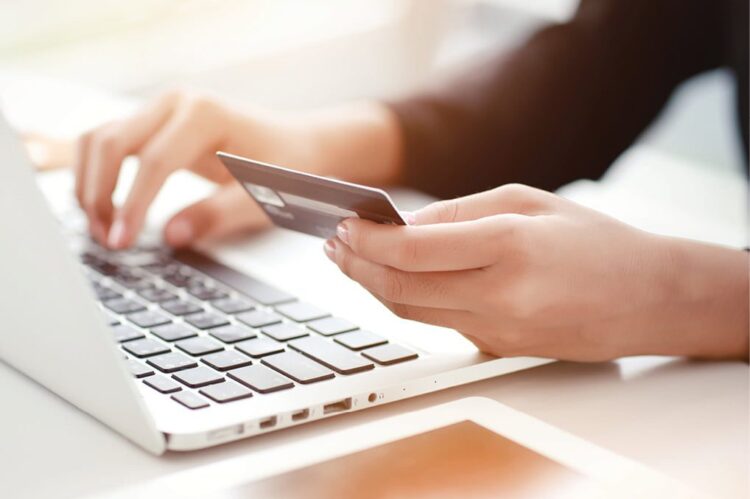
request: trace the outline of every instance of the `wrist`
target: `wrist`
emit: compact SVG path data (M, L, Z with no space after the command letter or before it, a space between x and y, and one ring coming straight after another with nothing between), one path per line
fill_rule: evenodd
M654 236L659 246L657 262L658 292L661 306L657 308L658 317L654 322L660 326L654 332L659 343L659 353L704 358L748 358L748 309L750 302L748 287L749 265L748 254L738 250L682 239Z
M310 155L309 162L305 168L314 173L335 177L354 182L375 185L390 185L398 182L401 168L401 143L400 130L395 115L385 106L375 102L359 102L324 110L307 113L298 117L296 126L300 133L297 137Z

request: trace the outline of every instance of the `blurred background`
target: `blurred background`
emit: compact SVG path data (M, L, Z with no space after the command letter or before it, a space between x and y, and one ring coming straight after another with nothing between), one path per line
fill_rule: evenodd
M111 104L85 89L95 89L102 95L115 94L139 100L176 86L191 87L217 94L240 107L258 104L280 108L304 108L365 96L387 96L406 92L451 66L483 51L511 49L543 23L563 21L573 14L577 0L131 0L125 2L112 0L7 0L0 3L0 100L13 123L28 132L43 125L46 133L61 137L70 136L102 120L101 116L125 111L105 108ZM737 171L743 167L739 141L735 129L733 82L727 73L717 71L694 78L680 88L657 123L642 137L640 142L711 167ZM68 98L83 92L87 99Z

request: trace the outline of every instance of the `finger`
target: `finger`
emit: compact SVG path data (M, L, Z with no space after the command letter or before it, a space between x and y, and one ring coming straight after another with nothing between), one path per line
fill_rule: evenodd
M470 310L472 305L471 296L480 288L479 283L480 272L472 270L459 272L428 272L418 273L408 272L372 262L357 255L349 247L334 239L327 242L326 252L345 274L373 293L390 302L412 305L457 310Z
M234 178L229 171L217 157L216 152L221 147L218 143L215 149L208 149L202 154L200 158L196 159L192 165L185 165L184 167L214 183L225 184L235 183Z
M80 206L83 206L83 196L85 181L86 158L88 153L89 134L84 134L78 139L76 153L74 162L75 184L75 194Z
M469 312L465 311L408 305L389 301L378 295L371 292L371 294L396 315L404 319L415 321L456 330L460 330L470 324L474 321L474 316Z
M88 148L90 140L90 134L84 134L78 140L74 164L75 180L75 195L80 207L84 210L84 190L86 175L86 167L87 163L86 158L88 154ZM106 244L107 232L103 224L99 222L98 218L88 217L89 232L98 243L102 245Z
M461 333L464 337L472 343L481 351L485 353L489 353L495 355L494 351L497 350L483 339L477 336L463 332Z
M349 246L356 254L365 259L380 264L411 272L442 271L453 271L482 268L495 263L502 257L508 247L512 245L520 226L528 216L509 214L452 223L410 226L399 226L380 224L360 219L348 219L339 224L337 231L338 238Z
M84 164L79 165L82 205L91 223L102 226L106 234L109 230L112 219L113 207L111 198L115 188L123 160L128 156L138 151L167 118L172 105L172 98L162 98L129 118L108 124L90 133L85 141L85 156L80 157Z
M542 213L550 209L557 197L553 194L536 188L518 184L507 184L497 188L464 197L436 202L414 213L415 224L419 225L443 223L451 223L471 220L502 213L515 213L529 215L534 215Z
M246 194L241 185L234 183L220 188L213 195L186 208L174 216L166 225L164 234L167 244L173 247L185 247L201 241L226 237L250 230L264 228L270 225L270 221L253 200Z
M127 247L134 242L143 225L147 211L169 175L178 168L188 168L205 155L206 150L215 150L212 144L218 140L218 135L215 130L197 126L194 111L190 106L183 106L175 112L142 149L140 156L141 164L128 196L118 211L108 241L110 247L116 249Z

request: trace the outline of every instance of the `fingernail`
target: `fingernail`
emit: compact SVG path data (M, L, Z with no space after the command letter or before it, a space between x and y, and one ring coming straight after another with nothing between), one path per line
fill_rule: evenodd
M349 233L348 229L345 224L345 222L342 222L338 224L336 231L338 238L343 242L348 245L349 243Z
M325 242L324 247L324 251L326 255L331 261L335 262L335 258L336 250L335 241L331 239L330 239Z
M408 225L414 225L416 222L416 217L414 213L406 211L405 211L400 212L400 213L402 217L407 224Z
M114 222L110 230L109 235L107 242L108 246L113 249L120 249L126 246L127 240L127 229L125 224L123 220L118 218Z
M175 247L184 246L191 242L193 235L193 228L191 223L187 220L178 218L170 223L167 228L167 240L168 244Z

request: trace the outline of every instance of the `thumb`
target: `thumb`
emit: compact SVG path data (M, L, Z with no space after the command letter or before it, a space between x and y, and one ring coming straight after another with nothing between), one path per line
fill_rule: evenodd
M415 225L422 225L468 221L499 214L507 214L511 213L527 215L535 215L547 210L554 202L555 196L548 192L528 186L517 184L508 184L497 188L463 197L435 202L413 213Z
M209 197L189 206L178 213L165 225L164 237L168 245L174 247L185 247L201 241L226 237L250 230L264 228L270 225L268 218L238 183L233 183L221 187Z

